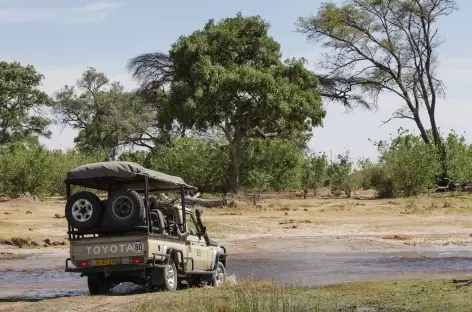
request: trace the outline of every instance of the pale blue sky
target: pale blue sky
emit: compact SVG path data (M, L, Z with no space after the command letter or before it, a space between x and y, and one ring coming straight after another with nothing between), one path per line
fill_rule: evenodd
M295 32L295 23L297 18L315 13L321 2L305 0L280 1L276 0L241 0L237 1L211 0L177 0L171 1L131 0L113 1L80 0L0 0L0 60L13 61L32 64L46 76L42 88L50 94L66 84L74 84L86 66L93 66L107 74L111 79L121 81L128 89L136 86L125 69L125 65L128 59L142 52L167 51L180 34L187 34L203 26L209 18L219 19L233 15L240 11L245 15L259 14L272 25L271 34L281 44L284 57L305 57L313 64L322 50L317 46L307 43L303 36ZM469 100L472 87L472 44L469 39L471 26L472 1L457 0L461 10L440 21L441 35L447 41L440 49L441 77L447 85L447 98L441 100L438 110L438 122L443 130L454 128L459 132L471 131L472 107ZM377 112L369 112L359 109L348 113L338 104L327 103L327 116L324 122L324 127L315 129L310 145L313 150L337 153L349 148L354 157L366 156L375 158L377 154L369 138L376 140L385 139L400 126L416 129L412 123L396 121L382 127L378 126L385 120L389 118L397 106L398 99L392 96L382 96ZM61 131L61 127L54 127L53 139L43 141L49 148L67 148L72 146L75 133L69 129Z

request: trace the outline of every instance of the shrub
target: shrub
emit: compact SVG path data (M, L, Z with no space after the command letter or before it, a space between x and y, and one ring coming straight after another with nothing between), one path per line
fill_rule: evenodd
M434 145L424 143L419 136L411 134L408 131L400 129L396 137L391 138L391 144L384 141L375 143L380 153L379 164L377 169L370 169L370 183L377 191L380 196L406 196L417 195L430 189L434 186L436 176L441 171L438 151Z

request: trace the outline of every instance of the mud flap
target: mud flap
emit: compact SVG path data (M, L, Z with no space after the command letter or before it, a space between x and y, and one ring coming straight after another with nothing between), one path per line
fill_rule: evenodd
M164 270L161 268L151 268L150 271L150 280L152 285L162 285L164 284L164 280L162 272Z

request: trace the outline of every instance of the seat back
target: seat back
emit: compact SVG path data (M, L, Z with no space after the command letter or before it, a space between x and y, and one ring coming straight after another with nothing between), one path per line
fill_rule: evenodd
M151 211L151 219L153 223L153 226L158 227L161 234L167 234L167 226L166 221L164 217L162 212L158 209L154 209L152 210Z

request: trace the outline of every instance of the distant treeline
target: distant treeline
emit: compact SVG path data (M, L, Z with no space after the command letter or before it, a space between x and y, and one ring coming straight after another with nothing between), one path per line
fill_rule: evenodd
M330 187L333 196L350 195L356 188L375 189L380 197L408 196L420 194L432 189L441 170L439 153L433 145L427 145L417 136L402 130L388 142L384 141L375 143L380 153L379 159L375 161L364 159L352 160L347 152L332 159L323 153L310 154L296 146L292 141L275 139L263 140L253 140L248 143L241 158L240 173L240 188L256 193L265 190L283 191L297 189L310 196L321 186ZM65 152L50 150L34 142L28 145L17 143L0 148L0 193L8 197L27 192L41 197L65 194L64 179L67 171L82 164L91 162L108 160L107 153L86 153L70 150ZM140 151L122 154L119 159L137 162L147 167L170 174L181 176L186 182L198 187L201 192L214 193L229 191L229 178L230 162L227 142L221 141L190 138L174 138L170 144L149 151ZM472 181L472 146L466 143L464 137L453 133L445 138L448 150L448 171L452 179L465 182Z

